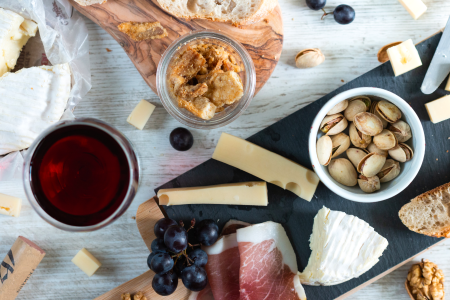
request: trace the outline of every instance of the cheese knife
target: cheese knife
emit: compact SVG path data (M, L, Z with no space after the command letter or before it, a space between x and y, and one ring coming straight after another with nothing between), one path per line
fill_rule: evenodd
M421 91L425 94L429 94L433 93L437 89L447 76L450 72L450 18L449 18L442 36L436 51L434 55L425 77L423 83L421 87Z

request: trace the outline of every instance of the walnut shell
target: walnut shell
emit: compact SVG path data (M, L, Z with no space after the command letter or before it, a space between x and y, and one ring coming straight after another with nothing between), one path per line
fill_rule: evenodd
M320 50L321 49L313 48L309 48L301 51L296 55L295 60L296 66L299 68L311 68L319 65L324 62L325 58L325 57Z

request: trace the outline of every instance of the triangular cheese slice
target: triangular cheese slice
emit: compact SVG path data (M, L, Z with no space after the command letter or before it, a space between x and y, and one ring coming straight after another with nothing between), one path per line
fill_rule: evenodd
M379 260L379 258L388 245L388 241L377 233L374 230L369 224L357 217L323 207L314 218L313 232L310 239L310 247L312 251L308 264L303 272L299 273L300 279L302 284L311 285L336 285L357 277L371 269Z
M28 148L38 135L50 126L60 120L63 114L70 95L71 85L71 76L69 64L60 64L61 65L35 67L23 69L15 73L7 73L0 78L0 155L23 149Z

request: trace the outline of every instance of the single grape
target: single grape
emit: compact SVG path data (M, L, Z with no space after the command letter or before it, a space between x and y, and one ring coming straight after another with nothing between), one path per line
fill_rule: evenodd
M208 282L207 277L206 271L201 267L195 264L190 266L189 266L184 269L181 274L181 277L182 281L186 288L192 291L200 291L204 289Z
M158 220L154 227L154 232L157 238L164 238L164 234L168 227L175 225L178 225L177 222L172 219L168 218L163 218L159 220Z
M166 231L164 237L164 242L169 251L176 253L178 253L186 249L188 244L188 238L186 230L182 227L177 225L176 225L169 227Z
M213 220L209 219L205 219L200 222L196 225L198 238L200 243L206 246L209 246L213 244L217 241L219 234L219 230L218 226Z
M309 8L313 10L319 10L323 8L326 4L326 0L306 0L306 3Z
M149 269L152 269L151 264L151 262L153 258L156 254L157 253L152 252L148 257L147 262L147 266L148 264Z
M206 252L201 249L198 248L189 253L188 257L194 261L194 264L199 265L197 266L203 267L207 264L208 258L208 256Z
M172 269L174 265L174 262L171 256L167 253L158 252L152 259L151 262L151 268L155 273L159 274L166 273Z
M190 131L184 128L179 127L173 130L170 135L170 142L173 148L179 151L185 151L189 150L192 146L194 142L193 136Z
M178 277L176 273L172 272L167 272L169 273L161 274L156 274L153 278L152 282L152 286L156 293L162 296L166 296L170 295L176 290L178 283Z
M177 260L173 269L177 274L180 278L181 277L181 273L183 270L183 269L187 267L187 262L185 257L184 256L180 256Z
M348 5L343 4L336 7L333 13L335 21L340 24L344 25L349 24L354 21L355 17L355 11L352 7Z
M151 248L152 252L167 252L167 247L165 246L164 239L162 238L158 238L154 240L153 240L151 244Z

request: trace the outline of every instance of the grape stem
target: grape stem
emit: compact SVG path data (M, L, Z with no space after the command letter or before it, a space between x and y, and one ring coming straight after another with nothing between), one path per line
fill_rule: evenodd
M185 232L189 232L192 228L193 230L196 222L195 218L191 220L191 224L190 228Z
M327 13L323 8L322 9L324 13L321 18L321 20L323 20L325 16L330 15L328 14L333 14L334 12Z
M193 245L189 243L187 244L192 248L196 247L197 246L201 246L201 244L197 244Z

